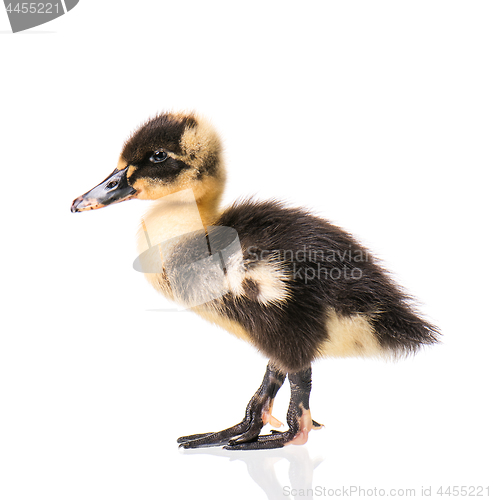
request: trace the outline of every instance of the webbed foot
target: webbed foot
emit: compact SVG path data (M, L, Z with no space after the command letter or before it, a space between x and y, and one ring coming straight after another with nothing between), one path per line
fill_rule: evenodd
M284 374L269 364L266 371L262 384L250 401L246 409L245 416L241 422L233 426L218 432L212 432L185 436L178 438L177 442L180 443L180 447L187 449L214 446L222 446L228 444L238 444L253 441L258 437L263 426L268 423L276 427L283 425L271 414L274 399L285 378Z

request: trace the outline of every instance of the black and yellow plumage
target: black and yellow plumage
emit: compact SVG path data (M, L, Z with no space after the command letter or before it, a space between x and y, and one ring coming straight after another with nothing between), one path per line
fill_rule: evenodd
M310 429L320 427L311 417L308 403L311 384L311 364L316 358L336 356L397 356L415 352L420 346L437 342L438 330L417 313L410 298L390 277L369 252L348 233L324 220L298 208L289 208L276 201L241 201L224 210L219 209L226 176L219 137L207 121L193 114L167 113L152 118L138 129L125 143L116 170L99 185L73 202L72 212L80 212L132 198L158 200L144 218L139 237L139 249L155 267L145 275L153 286L169 298L184 304L209 321L215 323L256 346L269 360L263 383L248 405L245 418L240 424L220 432L187 436L179 439L181 446L188 448L226 444L229 449L256 449L280 447L290 443L305 443ZM290 430L261 437L260 432L265 423L277 424L271 413L274 399L287 374L290 382L292 395L287 419ZM222 254L220 268L202 264L198 272L189 272L194 262L210 262L200 259L205 236L209 246L214 239L220 247L225 237L219 228L230 228L238 237L239 245ZM159 254L145 254L150 245L159 245ZM180 269L178 286L176 269Z

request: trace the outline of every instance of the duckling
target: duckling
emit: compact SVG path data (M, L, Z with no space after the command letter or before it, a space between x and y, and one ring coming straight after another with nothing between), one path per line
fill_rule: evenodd
M148 281L161 293L253 345L269 359L261 385L248 403L244 419L239 423L222 431L188 435L177 439L183 449L222 445L231 450L270 449L307 442L309 431L322 426L312 419L309 404L312 362L318 358L360 356L398 357L416 352L421 346L438 342L439 330L418 313L411 299L391 278L366 248L347 232L303 209L287 207L278 201L242 200L225 209L219 207L226 179L221 142L209 121L193 113L168 113L156 115L138 128L124 144L115 170L101 183L73 201L72 212L92 210L130 199L157 200L143 219L138 237L142 268ZM291 390L286 431L260 435L267 422L277 428L281 423L271 415L274 399L287 376Z

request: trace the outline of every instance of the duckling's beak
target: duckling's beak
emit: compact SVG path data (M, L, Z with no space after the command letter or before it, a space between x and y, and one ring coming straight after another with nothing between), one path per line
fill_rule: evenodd
M75 199L71 207L72 213L101 208L108 205L130 199L138 192L128 184L127 175L128 167L121 170L116 169L102 182L91 190Z

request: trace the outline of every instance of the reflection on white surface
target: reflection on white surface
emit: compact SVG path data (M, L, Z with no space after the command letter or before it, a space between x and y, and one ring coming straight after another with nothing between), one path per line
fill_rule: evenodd
M303 491L308 493L312 491L313 485L313 471L325 460L320 457L312 458L306 446L291 446L270 450L234 451L217 448L211 448L186 450L182 452L187 455L197 454L229 458L232 461L241 461L245 463L250 477L265 493L269 500L276 500L292 498L288 492L292 490ZM289 484L281 484L276 474L274 464L285 458L289 464ZM312 495L307 494L304 498L311 499Z

